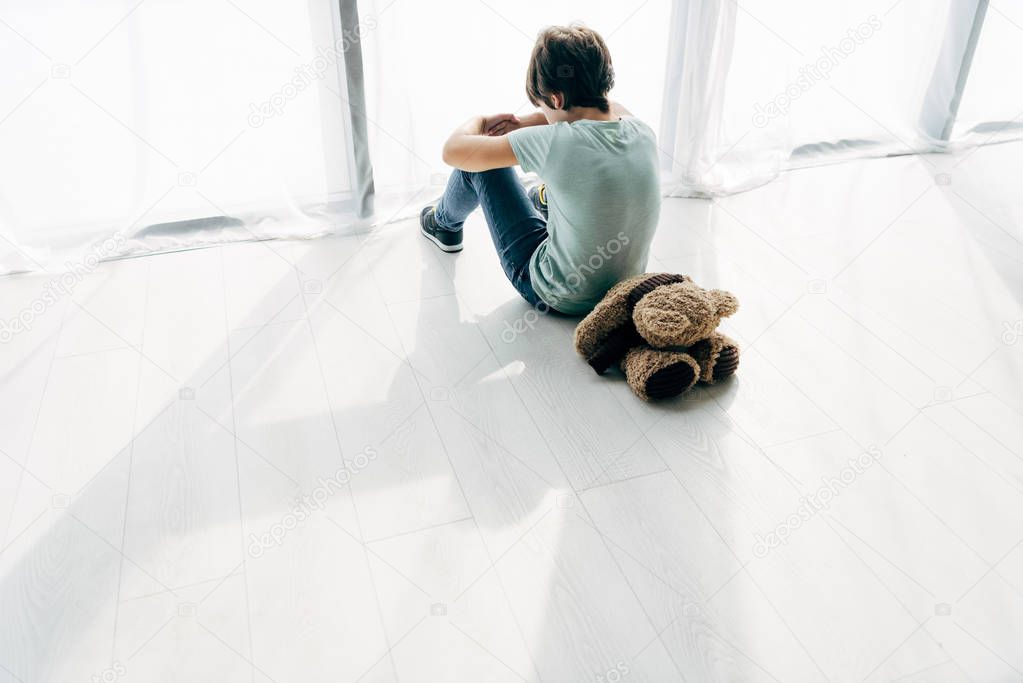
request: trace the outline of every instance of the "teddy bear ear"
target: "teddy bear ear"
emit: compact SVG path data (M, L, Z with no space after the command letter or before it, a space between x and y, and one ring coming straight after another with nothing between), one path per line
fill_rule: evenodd
M739 303L736 297L732 294L723 290L714 289L709 292L716 306L716 312L721 317L727 317L733 315L738 309Z

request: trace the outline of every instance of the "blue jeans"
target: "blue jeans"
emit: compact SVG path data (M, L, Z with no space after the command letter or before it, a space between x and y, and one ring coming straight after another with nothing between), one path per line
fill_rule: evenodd
M508 279L521 296L532 305L546 312L551 309L535 292L530 281L529 264L533 252L548 236L545 220L534 208L512 167L481 172L453 171L442 197L436 207L435 217L440 226L454 230L461 229L466 218L477 206L481 206L503 269Z

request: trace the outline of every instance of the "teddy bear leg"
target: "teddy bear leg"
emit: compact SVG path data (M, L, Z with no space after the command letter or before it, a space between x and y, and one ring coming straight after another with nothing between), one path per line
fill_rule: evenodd
M715 331L709 338L689 347L688 351L700 366L700 383L713 384L728 378L736 372L739 362L739 349L737 343L725 335Z
M636 395L645 400L664 399L677 396L692 387L699 378L700 366L692 356L684 352L654 349L644 345L630 349L621 362L621 367L630 386Z

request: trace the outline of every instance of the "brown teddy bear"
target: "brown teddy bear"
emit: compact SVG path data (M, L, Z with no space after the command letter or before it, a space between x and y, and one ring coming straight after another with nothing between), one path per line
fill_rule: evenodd
M640 275L621 282L613 287L599 304L578 324L575 334L575 348L600 375L612 365L619 364L634 392L644 400L670 398L690 389L697 381L712 384L734 374L738 366L739 351L736 342L716 331L721 319L736 313L738 302L734 295L722 290L701 288L685 275L658 273Z

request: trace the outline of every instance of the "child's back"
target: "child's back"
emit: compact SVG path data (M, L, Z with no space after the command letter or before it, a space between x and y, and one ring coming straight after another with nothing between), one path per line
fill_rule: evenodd
M616 282L645 271L650 244L659 218L660 194L656 144L652 130L638 119L627 117L611 121L581 120L519 129L509 134L509 139L523 170L536 172L544 181L549 204L548 239L535 250L529 267L533 287L543 300L559 311L570 315L588 312Z

